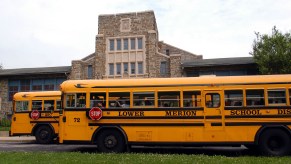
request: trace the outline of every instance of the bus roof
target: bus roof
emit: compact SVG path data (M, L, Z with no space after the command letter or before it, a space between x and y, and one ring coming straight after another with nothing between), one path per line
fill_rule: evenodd
M16 99L32 98L39 97L59 97L61 96L61 92L59 91L37 91L35 92L19 92L14 94L13 98Z
M230 85L259 84L291 84L291 74L286 74L284 75L264 75L242 76L215 76L217 77L211 76L194 77L172 78L155 78L133 79L120 79L98 80L67 80L61 84L61 89L62 91L66 90L70 90L78 88L108 88L113 87L111 88L134 87L141 87L146 86L144 87L175 86L185 86L190 85L188 86L211 85Z

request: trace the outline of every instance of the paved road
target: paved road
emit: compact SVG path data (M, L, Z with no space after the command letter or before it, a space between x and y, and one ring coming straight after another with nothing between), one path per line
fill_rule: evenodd
M237 156L246 155L250 155L254 154L244 147L193 147L189 148L181 147L133 147L130 152L137 153L148 153L171 154L197 154L214 155ZM51 144L47 145L37 144L29 142L30 143L20 142L10 142L6 143L0 143L0 151L20 151L33 152L37 151L56 152L81 152L98 153L97 150L97 146L95 145L80 145L58 144Z

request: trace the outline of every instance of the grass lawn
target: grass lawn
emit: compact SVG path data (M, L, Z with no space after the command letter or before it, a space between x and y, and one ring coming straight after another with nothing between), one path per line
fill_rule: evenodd
M225 164L244 163L263 164L286 163L290 163L291 157L264 157L242 156L233 157L219 156L198 155L174 154L152 154L136 153L114 154L90 153L68 152L0 152L0 159L1 163L12 163L10 164L19 163L60 163L64 164L79 163L97 163L95 164L104 163L125 163L123 164L132 163L144 163L149 164L162 163L169 164L198 163L212 164L221 163Z
M9 131L10 129L10 127L4 127L0 126L0 131Z

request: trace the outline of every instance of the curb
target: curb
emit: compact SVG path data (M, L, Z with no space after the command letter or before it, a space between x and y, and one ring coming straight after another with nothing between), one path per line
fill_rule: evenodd
M19 137L15 136L17 137L0 137L0 143L6 143L13 142L28 143L33 143L35 142L35 138L34 136L24 137Z
M31 143L35 142L35 137L33 136L9 136L9 131L0 131L0 143L18 142L21 143Z

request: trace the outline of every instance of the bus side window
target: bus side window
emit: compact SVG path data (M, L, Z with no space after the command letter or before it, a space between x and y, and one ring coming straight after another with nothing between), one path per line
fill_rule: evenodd
M86 93L77 93L76 95L77 99L76 103L77 101L76 107L86 107Z
M32 110L42 110L42 101L40 100L36 100L32 101Z
M90 108L94 107L98 107L102 108L106 107L106 93L102 92L104 93L90 93Z
M66 97L66 106L64 107L72 108L70 107L75 107L76 106L75 103L76 102L75 99L76 95L74 94L67 94Z
M44 100L44 110L54 110L55 109L54 106L54 100Z
M180 107L180 93L179 91L175 91L167 92L159 91L158 94L158 101L159 107Z
M154 100L155 95L154 92L134 92L133 95L133 106L136 107L141 107L145 106L149 107L150 106L154 107L155 103L154 104L155 100L154 102L155 98Z
M288 105L291 105L291 89L289 89L289 102L290 104Z
M264 90L262 89L248 89L250 90L246 90L246 98L247 106L261 106L265 105L264 94Z
M82 107L86 107L86 93L78 93L76 94L67 94L66 97L66 107L70 108L74 107L78 107L78 108Z
M57 100L56 103L56 110L61 110L61 100Z
M225 104L226 108L228 106L243 106L243 91L241 90L226 90L224 91L225 97Z
M183 107L200 107L201 105L201 91L183 91Z
M130 92L112 92L110 93L109 94L109 107L114 108L126 108L130 106Z
M205 96L205 106L209 108L215 108L220 107L221 103L220 105L220 94L216 93L207 93Z
M286 105L286 96L285 89L269 89L268 92L268 103L269 105L276 104Z
M22 111L28 111L28 109L29 101L16 101L15 103L15 107L17 112Z

